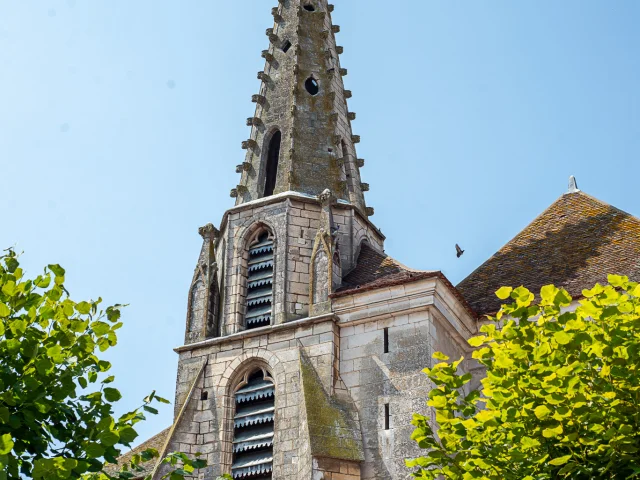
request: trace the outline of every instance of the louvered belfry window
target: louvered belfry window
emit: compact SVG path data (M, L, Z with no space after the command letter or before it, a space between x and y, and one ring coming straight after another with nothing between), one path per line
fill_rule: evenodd
M265 480L272 478L274 426L275 408L275 390L273 382L262 369L247 376L240 388L236 391L235 398L234 433L232 475L234 479Z
M257 236L257 239L250 245L249 249L247 295L246 329L250 329L265 326L271 324L272 310L273 288L274 260L274 244L273 237L266 231Z

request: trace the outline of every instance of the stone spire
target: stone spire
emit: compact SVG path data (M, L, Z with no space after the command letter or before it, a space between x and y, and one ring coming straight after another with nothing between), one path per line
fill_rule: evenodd
M231 194L239 204L288 191L292 191L317 196L328 188L340 199L348 201L365 214L372 215L374 211L366 208L363 192L368 190L368 185L361 183L360 170L365 161L357 158L355 146L360 138L353 134L351 126L356 114L348 111L347 100L352 93L345 90L342 78L348 71L340 66L339 55L343 49L336 45L335 35L341 28L332 24L331 15L334 7L325 0L279 0L278 6L273 8L274 26L266 31L270 45L262 54L266 61L265 69L257 74L262 83L259 92L251 97L256 106L255 115L246 121L252 127L249 138L241 144L247 152L245 161L236 168L242 179Z

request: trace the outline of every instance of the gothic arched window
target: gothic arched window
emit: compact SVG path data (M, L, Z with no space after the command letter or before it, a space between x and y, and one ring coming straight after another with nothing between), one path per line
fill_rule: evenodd
M267 229L262 229L255 234L248 247L247 282L247 307L245 321L245 328L250 329L265 326L271 324L273 297L274 255L274 240L272 235Z
M266 159L265 181L264 198L273 195L276 185L278 167L281 145L281 131L275 131L269 142Z
M235 391L235 407L232 474L233 478L244 478L254 480L266 480L272 478L274 425L275 415L275 387L273 381L265 370L259 369L247 373Z

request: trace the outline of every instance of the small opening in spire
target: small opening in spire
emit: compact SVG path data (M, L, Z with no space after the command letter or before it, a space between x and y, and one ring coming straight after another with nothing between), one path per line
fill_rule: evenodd
M384 429L386 430L390 430L390 406L388 403L384 405Z
M266 176L265 182L264 197L267 197L273 195L276 184L280 151L281 139L281 131L276 131L273 135L270 141L267 155Z
M317 95L319 92L319 85L317 81L312 77L310 77L310 78L306 80L305 85L306 90L313 96Z
M306 11L313 12L315 11L315 7L311 4L305 4L303 7Z
M292 44L289 40L285 40L283 44L282 45L281 50L285 53L287 53L291 47L292 45Z

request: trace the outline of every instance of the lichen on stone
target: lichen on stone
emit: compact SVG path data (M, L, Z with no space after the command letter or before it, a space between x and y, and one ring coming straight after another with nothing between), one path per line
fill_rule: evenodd
M326 391L315 369L302 350L300 360L300 367L302 378L302 386L307 417L311 451L312 457L324 457L354 461L363 461L364 459L361 431L356 412L352 406L329 395Z

